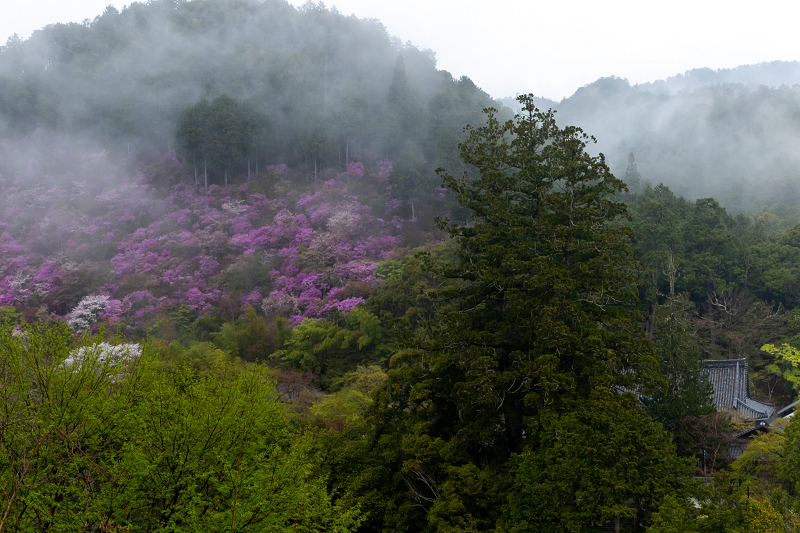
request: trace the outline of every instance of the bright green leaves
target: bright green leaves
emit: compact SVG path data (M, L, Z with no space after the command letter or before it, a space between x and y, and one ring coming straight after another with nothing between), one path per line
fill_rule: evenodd
M796 392L800 392L800 350L788 344L782 344L780 348L772 344L765 344L760 349L775 357L774 363L768 366L767 370L772 373L782 376L791 384Z
M772 355L777 356L791 364L794 368L800 366L800 350L797 349L788 344L784 344L779 348L772 344L766 344L761 347L761 350L768 352Z
M704 501L683 499L668 497L653 518L653 525L647 529L648 533L715 533L721 531L728 533L770 533L782 531L791 531L797 526L790 510L787 514L791 522L785 524L784 519L779 511L771 505L769 501L746 496L741 490L720 490L709 491ZM731 482L730 478L723 478L720 482Z
M387 354L390 348L384 335L378 318L362 307L356 307L345 317L343 326L332 320L320 320L305 318L289 335L284 344L284 349L275 353L286 366L301 371L311 371L318 375L324 373L326 380L323 386L330 388L345 373L356 367L362 360L364 352L370 353L379 361Z
M78 364L68 365L64 363L70 355L70 336L65 324L49 326L32 326L16 332L6 329L0 330L0 440L0 510L4 525L28 532L50 521L62 527L86 522L97 523L102 517L102 507L90 498L94 482L101 483L109 478L108 469L97 465L116 459L116 451L129 434L126 430L117 430L131 420L128 403L119 399L124 395L134 395L139 386L144 365L137 360L119 364L95 354L86 357ZM107 391L112 388L118 392L109 398Z
M384 384L387 375L377 365L363 366L359 365L355 371L349 372L336 384L341 386L340 390L328 395L318 403L310 407L310 413L328 426L342 430L346 426L362 419L368 407L372 404L371 393Z
M775 489L779 488L787 440L784 434L785 426L789 425L789 420L779 419L772 423L772 431L760 433L750 439L742 454L732 464L732 472L755 495L765 498L769 498Z
M229 365L210 375L199 375L187 367L164 373L148 352L122 362L96 353L68 366L63 362L71 355L69 331L56 325L27 327L22 334L0 333L0 410L0 507L6 518L3 525L15 531L78 531L110 526L134 528L138 531L349 531L359 523L358 512L331 501L309 443L291 434L267 371L262 366L237 369Z
M115 517L122 523L144 516L151 527L195 524L202 529L214 529L224 523L241 523L259 516L256 493L268 487L262 487L259 472L263 464L280 463L280 447L287 444L289 436L283 424L280 407L268 399L275 391L263 383L264 375L242 375L217 391L212 379L170 375L155 376L135 410L138 430L125 445L125 451L115 467L122 482L107 488L112 508L121 507L127 511ZM239 520L231 515L234 492L237 492ZM148 495L146 499L136 496L143 493Z
M142 398L136 409L139 429L127 444L125 452L115 467L122 482L120 487L110 487L108 498L114 498L114 507L122 507L126 512L119 515L118 523L142 521L153 527L186 528L194 531L243 530L276 531L294 523L307 530L324 529L324 524L339 525L352 524L354 516L347 512L337 518L325 492L324 481L316 477L307 444L295 443L285 424L282 407L272 399L276 393L261 371L251 371L238 376L222 386L211 379L169 375L156 376L146 398Z

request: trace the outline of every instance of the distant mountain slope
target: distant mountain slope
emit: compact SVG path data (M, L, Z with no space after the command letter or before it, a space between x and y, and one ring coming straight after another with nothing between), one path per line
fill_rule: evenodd
M560 125L577 125L598 139L594 150L604 153L613 172L621 177L625 176L629 155L633 152L640 176L654 185L662 181L678 193L689 198L715 197L733 211L757 209L764 205L782 204L800 206L800 103L800 85L788 86L793 76L800 77L800 63L774 63L718 71L696 71L653 84L631 86L627 80L615 77L603 78L579 89L570 97L558 102L540 99L541 106L555 108ZM685 89L671 93L658 87L677 88L682 82ZM747 84L722 81L736 79L749 80Z
M683 90L691 90L721 84L742 84L765 85L769 87L792 86L800 83L800 61L773 61L757 64L743 65L728 69L718 69L714 70L707 68L693 69L666 79L635 85L639 88L659 94L674 94Z
M613 172L624 178L630 156L633 152L638 170L644 180L653 184L662 182L688 198L715 197L734 212L779 204L800 206L800 157L797 148L800 138L800 62L775 61L756 65L745 65L731 69L696 69L659 81L631 86L627 80L615 77L601 78L579 89L571 96L558 102L539 97L537 106L556 109L559 125L578 125L598 140L593 150L604 153ZM516 110L513 98L503 98L501 103Z

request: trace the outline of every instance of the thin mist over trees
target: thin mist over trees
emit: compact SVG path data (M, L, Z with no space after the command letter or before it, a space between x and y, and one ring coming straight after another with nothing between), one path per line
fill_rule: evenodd
M311 1L296 9L282 0L171 0L132 4L120 12L111 6L89 23L51 25L35 32L30 39L11 38L0 50L0 140L12 141L50 134L89 139L111 155L125 156L153 147L162 152L175 148L192 167L198 165L218 183L225 183L225 176L251 173L256 165L285 164L306 169L314 176L327 167L348 163L352 160L396 158L410 139L425 147L425 160L434 167L453 153L463 126L480 118L481 110L494 102L468 79L455 80L449 73L436 69L435 54L391 37L380 22L348 16ZM224 101L241 109L225 111L254 121L230 129L221 115ZM8 176L17 171L10 155L0 165L0 173ZM238 142L218 142L226 134L242 137ZM204 99L215 108L202 118Z
M793 189L796 88L721 85L755 73L700 73L665 82L670 90L633 87L618 78L600 79L559 104L525 94L512 104L523 111L513 117L471 81L436 69L435 54L389 36L380 22L349 17L312 1L297 10L281 0L150 0L77 24L48 26L27 40L12 38L0 51L0 376L0 509L0 531L335 531L343 533L484 531L494 533L604 531L663 533L712 531L795 532L800 528L800 421L746 418L748 410L719 411L703 368L705 359L747 360L747 399L793 408L800 389L800 215L787 206L732 213L768 198L799 206ZM737 459L743 436L768 429Z
M579 125L597 137L596 151L604 153L613 172L622 177L628 166L628 155L633 152L642 179L654 185L662 182L679 194L691 199L713 197L734 212L758 209L765 205L800 205L800 189L796 186L800 165L796 147L800 141L800 67L797 62L775 62L723 70L697 69L662 81L632 86L627 80L614 77L602 78L577 90L573 95L559 102L537 99L537 106L556 108L559 125Z
M773 61L758 64L742 65L734 68L720 69L701 68L689 70L666 79L636 85L639 87L658 94L675 94L681 91L722 84L751 84L757 87L764 85L770 87L791 86L800 83L800 61Z
M224 94L216 98L213 102L203 99L193 106L186 108L179 117L176 128L177 140L185 155L194 165L195 185L198 179L198 160L202 161L204 189L208 191L208 165L210 159L211 164L221 169L227 186L229 169L240 164L243 158L248 157L248 179L249 177L249 158L256 142L259 125L258 117L251 106L239 102Z

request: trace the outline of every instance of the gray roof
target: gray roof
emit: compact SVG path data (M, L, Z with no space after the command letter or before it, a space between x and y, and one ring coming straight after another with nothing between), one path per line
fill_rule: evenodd
M726 410L737 411L746 419L760 420L770 418L775 412L775 404L770 404L751 399L750 394L747 363L745 359L735 359L731 360L705 360L704 371L713 387L713 400L717 410Z

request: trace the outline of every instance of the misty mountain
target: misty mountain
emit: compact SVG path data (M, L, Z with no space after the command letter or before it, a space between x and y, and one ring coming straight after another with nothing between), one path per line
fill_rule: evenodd
M436 68L435 54L390 36L380 21L359 19L311 2L297 9L282 0L160 0L133 4L120 11L110 7L92 21L81 24L53 24L36 32L28 39L11 38L0 50L0 173L6 177L53 174L73 166L70 157L79 151L124 156L154 148L161 153L175 147L183 161L197 163L199 148L188 149L177 126L182 113L205 100L212 102L224 95L251 113L255 123L235 153L210 163L211 183L224 183L222 175L246 173L251 165L286 164L310 174L345 163L353 156L360 160L391 159L398 163L393 183L408 204L420 203L439 182L431 170L439 165L459 174L458 143L465 125L483 123L483 107L516 106L512 99L495 102L466 77L458 79ZM660 81L632 86L627 80L614 77L598 79L560 102L537 98L538 107L556 109L559 125L579 125L599 142L589 149L604 153L614 173L623 177L633 154L642 182L664 183L686 198L715 197L734 212L778 204L800 205L800 191L797 187L800 98L800 62L774 62L719 70L697 69Z
M634 154L635 162L642 179L654 185L663 182L679 194L691 198L714 197L734 212L757 209L765 205L800 205L800 189L797 184L800 173L800 157L796 149L800 141L800 85L793 85L800 80L800 62L775 62L722 70L699 69L651 84L630 85L627 80L615 77L602 78L577 90L573 95L559 102L539 99L539 106L556 108L559 125L578 125L598 140L594 149L605 154L612 171L620 177L625 176L630 154ZM512 101L504 99L503 104L511 105Z
M420 146L429 162L450 158L463 125L481 121L481 110L493 101L467 78L455 80L449 73L436 68L435 54L391 37L380 22L348 16L310 1L297 10L283 0L159 0L146 3L135 2L121 11L111 7L86 24L54 24L37 31L26 41L13 36L0 51L0 140L47 139L38 144L51 147L56 139L85 140L112 154L125 154L152 146L162 152L175 147L176 122L182 111L203 99L213 100L223 94L246 104L258 118L258 135L246 156L261 159L262 163L302 165L311 151L325 164L340 163L348 155L381 158L397 156L409 140ZM0 173L13 174L20 168L9 168L11 157L5 157Z
M752 84L758 86L779 87L783 85L792 86L800 83L800 61L773 61L750 65L743 65L728 69L718 69L702 68L689 70L666 79L647 83L637 84L637 87L659 94L675 94L684 90L690 90L722 84Z

